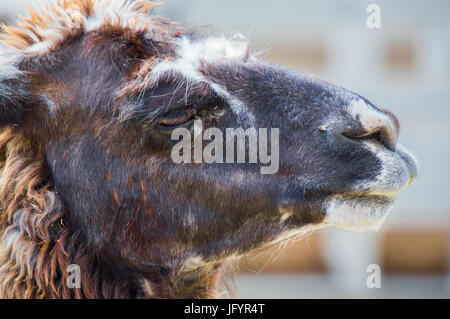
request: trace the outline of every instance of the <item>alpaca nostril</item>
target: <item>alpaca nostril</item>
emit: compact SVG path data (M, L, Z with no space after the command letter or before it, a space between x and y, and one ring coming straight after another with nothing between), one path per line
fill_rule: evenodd
M378 143L395 152L397 145L398 135L398 131L397 126L392 125L384 125L379 127L376 127L369 131L365 130L361 131L362 130L348 131L343 133L344 136L350 139L361 142L366 141L370 141Z
M382 111L378 110L375 114L375 111L368 116L360 116L356 117L359 123L358 127L354 127L343 132L342 134L347 138L361 142L366 141L371 142L375 142L393 151L396 151L399 132L399 124L397 118L391 113L387 111Z
M377 135L379 136L377 140L380 143L387 148L393 151L395 151L397 146L398 134L398 130L394 130L390 127L384 126L380 128L379 127Z

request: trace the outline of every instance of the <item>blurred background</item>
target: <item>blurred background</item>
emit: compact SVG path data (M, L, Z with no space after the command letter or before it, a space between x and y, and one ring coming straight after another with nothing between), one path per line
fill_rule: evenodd
M321 230L301 240L293 241L261 253L247 256L236 268L235 284L236 298L450 298L450 30L450 0L412 0L378 1L352 0L300 0L165 0L165 6L157 8L155 12L187 25L210 25L217 33L231 36L240 32L248 38L253 49L262 52L262 58L289 66L300 72L307 73L350 89L366 97L376 105L394 112L400 120L401 126L400 142L414 152L420 163L420 176L417 182L400 195L393 211L382 231L367 233L353 233L335 229ZM0 19L11 23L15 14L24 12L24 0L6 1L0 1ZM381 271L380 289L367 287L368 265L378 264ZM366 20L372 14L366 10L372 3L380 5L381 28L368 28ZM43 0L28 0L29 3L39 3Z

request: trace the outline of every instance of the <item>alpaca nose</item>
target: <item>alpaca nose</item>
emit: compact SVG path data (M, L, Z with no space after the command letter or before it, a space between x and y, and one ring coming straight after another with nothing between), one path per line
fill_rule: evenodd
M354 119L358 122L350 128L347 128L342 134L346 137L356 141L376 141L392 151L396 151L399 132L399 123L395 115L388 111L383 111L376 109L371 109L370 112L365 112L354 115Z

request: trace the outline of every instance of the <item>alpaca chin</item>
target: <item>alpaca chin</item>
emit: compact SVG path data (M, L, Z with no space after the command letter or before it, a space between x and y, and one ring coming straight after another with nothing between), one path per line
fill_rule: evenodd
M390 196L368 196L356 197L334 196L326 202L326 216L323 222L323 224L353 231L358 231L379 230L383 224L393 207L394 197Z

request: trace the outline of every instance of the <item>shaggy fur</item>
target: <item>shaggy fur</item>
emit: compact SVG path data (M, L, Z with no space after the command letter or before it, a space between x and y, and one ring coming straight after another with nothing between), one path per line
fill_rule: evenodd
M104 24L133 28L137 32L152 32L163 38L167 33L167 24L172 24L168 20L147 16L147 12L158 4L142 0L135 1L107 0L56 0L47 3L46 7L40 12L28 7L30 18L21 18L18 22L19 27L3 26L4 31L0 38L9 45L28 53L44 53L55 48L69 38L94 30Z
M53 186L43 150L33 148L29 139L16 132L14 127L9 127L0 132L0 231L2 235L0 247L0 298L136 298L143 294L134 287L142 285L122 272L112 274L107 263L101 263L94 252L85 245L80 231L72 230L64 220L65 214L62 203ZM75 38L95 27L94 23L101 23L104 29L109 28L111 33L123 27L131 28L137 32L154 33L161 39L167 39L172 23L163 19L149 16L145 13L158 4L146 1L74 0L59 0L50 2L41 12L29 7L30 18L21 18L18 23L19 27L3 26L2 41L3 55L15 60L17 55L25 57L32 54L44 54L55 49L70 38ZM82 270L81 289L69 289L66 283L69 274L67 270L70 264L78 264ZM14 63L8 61L11 69L9 78L20 76L20 72L14 67ZM0 99L8 101L8 95L15 95L5 88ZM21 107L9 104L8 109Z
M8 128L0 136L0 177L0 201L1 205L0 224L2 236L0 255L0 298L112 298L137 297L136 292L132 290L127 281L117 280L115 275L109 273L107 265L100 265L95 255L83 243L80 232L71 230L64 221L65 216L62 205L57 193L53 191L49 178L48 171L43 154L37 154L31 149L28 141L19 135L13 133L14 129ZM82 272L82 289L69 289L67 283L69 264L77 264L87 271Z

